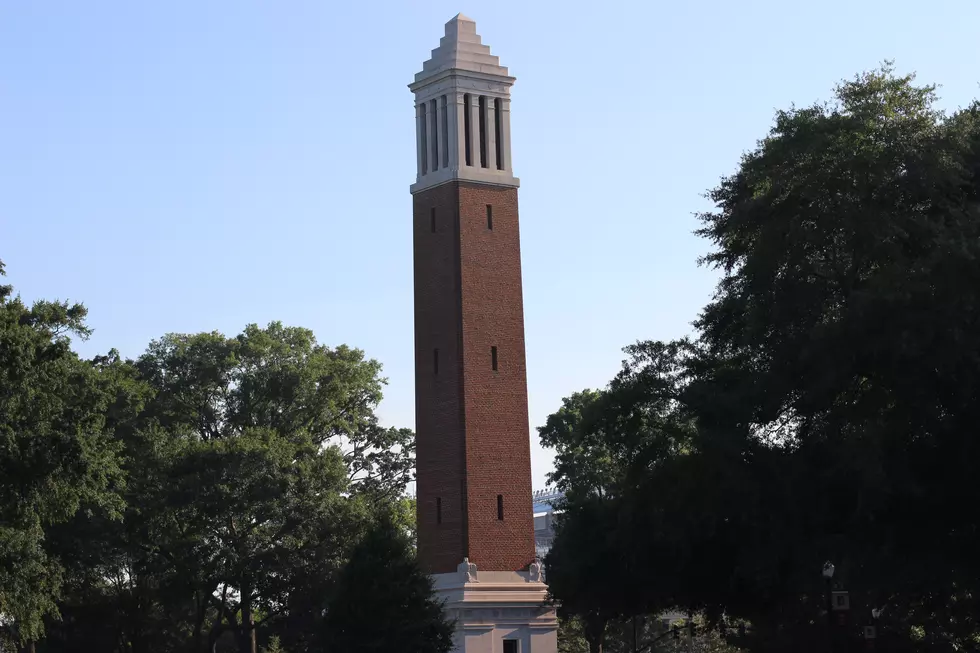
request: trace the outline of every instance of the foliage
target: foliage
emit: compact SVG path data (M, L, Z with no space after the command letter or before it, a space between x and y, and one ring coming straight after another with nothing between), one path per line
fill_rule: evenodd
M423 571L415 558L412 545L400 527L391 518L382 518L365 536L355 549L339 578L336 590L328 606L324 627L324 650L351 653L391 651L396 650L408 653L448 653L453 647L453 624L446 620L441 603L434 597L432 579Z
M575 616L560 618L557 636L558 640L558 653L589 653L589 644L585 637L581 619Z
M978 650L977 597L980 491L972 478L980 453L971 429L980 415L980 312L980 104L947 116L933 109L934 90L886 67L839 85L834 102L777 113L772 131L710 195L718 209L700 216L701 231L714 247L703 260L723 273L715 296L700 314L692 342L635 344L622 372L600 393L572 395L541 431L543 444L557 448L557 478L573 508L585 495L604 497L594 511L566 510L554 544L561 577L590 574L589 543L601 539L608 560L623 559L640 582L609 598L569 582L553 585L554 596L574 611L584 602L619 616L647 614L672 606L704 612L710 624L727 615L753 624L741 645L757 651L826 650L831 632L841 648L854 645L872 607L889 606L878 627L889 650ZM835 561L835 583L851 591L853 622L849 628L828 630L821 567L825 560ZM590 525L609 529L603 537L580 538Z
M379 515L398 527L396 547L406 546L414 528L413 503L402 496L413 469L413 435L411 430L381 427L374 412L384 384L379 365L354 348L319 346L310 331L271 323L266 329L251 325L233 339L217 333L171 334L153 342L137 361L122 361L115 351L86 362L71 351L71 338L88 336L81 304L38 302L28 309L6 285L0 291L0 609L0 636L36 641L39 651L197 652L254 651L260 639L268 650L311 651L320 644L324 611L355 545ZM362 571L383 577L382 568ZM417 598L432 588L417 586Z
M288 653L282 648L279 637L274 636L270 638L268 646L262 648L262 653Z
M333 443L341 448L349 481L358 489L392 497L400 495L411 476L414 445L411 430L381 427L374 413L385 381L380 375L380 363L364 358L363 352L343 346L333 349L318 344L310 330L273 323L264 329L251 324L236 338L227 338L217 333L189 335L172 334L152 343L137 363L143 375L158 392L153 414L164 430L176 430L181 437L195 437L205 442L230 437L251 428L268 428L285 439L306 439L317 447Z
M772 133L712 195L720 210L702 216L702 233L717 247L705 260L725 271L716 296L697 321L705 351L697 407L709 416L704 429L732 438L767 471L751 475L758 497L746 522L764 520L781 528L755 528L753 545L728 581L741 589L739 600L747 611L767 610L770 603L815 590L811 576L825 558L836 561L843 581L870 601L892 605L893 614L913 623L928 615L923 603L948 604L979 577L976 558L978 489L971 476L980 454L970 433L978 415L980 336L976 330L980 269L977 146L980 141L976 106L947 118L933 108L934 88L915 86L912 76L898 77L887 67L838 86L835 104L779 113ZM975 631L975 624L945 612L946 647ZM723 411L707 406L721 385L739 388Z
M137 606L157 605L154 612L135 615L125 623L139 626L127 638L158 642L168 614L186 624L172 645L189 638L197 651L231 639L238 650L251 652L259 632L282 627L281 635L289 650L300 651L308 645L327 591L375 504L384 504L402 492L411 466L410 432L379 428L373 409L381 397L380 365L346 346L331 350L316 343L311 332L274 323L264 330L252 325L234 339L215 333L168 336L153 342L135 366L154 393L130 442L135 481L130 497L129 532L121 535L124 567L115 572L127 580L126 597Z
M661 617L654 615L638 615L633 617L613 621L608 624L602 648L603 653L687 653L692 650L698 653L737 653L740 649L731 640L738 640L737 632L722 633L720 629L711 627L702 616L696 615L693 620L696 627L692 643L687 630L687 619L671 620L670 628L666 629L661 623ZM558 653L589 653L589 646L584 635L582 623L578 618L560 620ZM676 636L673 630L676 626Z
M571 395L539 431L543 445L556 447L555 471L550 480L565 493L556 522L556 540L546 559L551 594L558 599L562 616L579 618L585 638L596 652L604 639L607 624L641 610L651 612L675 604L675 595L662 579L677 562L672 558L651 558L650 552L666 550L666 544L652 542L646 534L649 518L641 529L638 517L626 522L623 518L636 503L637 490L655 470L659 470L688 448L693 431L677 400L685 382L681 375L688 342L640 343L629 348L621 371L604 392L585 391ZM653 597L639 580L642 573L656 574L661 595ZM641 537L647 550L630 545L631 539ZM665 561L665 570L654 570L651 565ZM662 524L656 524L657 534L663 534Z
M560 618L576 620L591 651L601 651L607 624L622 615L631 607L627 594L632 583L628 573L628 566L620 563L620 553L626 547L616 539L619 533L609 518L613 513L602 500L593 499L574 504L565 504L562 515L556 520L556 539L545 560L550 595L559 599L558 610Z
M540 440L543 446L555 449L555 469L549 476L549 481L567 497L603 496L608 492L610 480L616 477L613 460L605 434L592 432L580 426L596 411L602 399L602 393L587 389L564 398L559 410L548 417L546 424L538 429Z
M19 639L32 640L43 635L42 617L58 615L56 602L60 595L63 578L62 565L45 550L45 537L52 527L70 520L82 507L92 514L118 516L122 505L118 493L122 480L116 455L117 448L105 419L118 391L115 384L115 362L98 365L81 360L71 349L71 335L83 339L91 333L85 323L86 309L79 303L38 301L28 308L9 286L0 286L0 499L0 620L13 623Z

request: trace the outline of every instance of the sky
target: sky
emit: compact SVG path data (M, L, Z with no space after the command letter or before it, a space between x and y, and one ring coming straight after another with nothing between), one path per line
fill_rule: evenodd
M711 209L704 196L770 128L774 111L830 98L835 83L893 58L899 72L917 72L920 81L940 84L941 107L953 110L979 96L978 0L890 0L622 2L456 1L342 3L317 0L31 1L0 1L0 256L22 297L84 301L95 334L77 348L86 357L114 348L133 358L164 333L217 330L233 336L249 323L281 322L311 328L322 344L356 346L381 362L389 382L379 412L385 424L414 427L411 185L416 175L413 95L406 87L443 34L444 23L460 11L476 21L478 34L517 79L512 96L513 168L519 179L533 481L541 489L551 468L551 454L538 446L536 429L573 391L604 386L620 367L623 347L638 340L682 338L713 291L717 273L697 265L709 245L694 234L697 212Z

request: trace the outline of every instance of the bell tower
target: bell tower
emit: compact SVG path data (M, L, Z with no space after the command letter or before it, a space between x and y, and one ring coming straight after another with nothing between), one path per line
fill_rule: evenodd
M510 120L510 88L515 81L477 34L475 22L459 13L445 25L445 35L409 88L415 93L418 167L416 182L411 188L413 194L450 181L466 181L515 188L520 184L513 176L511 165Z
M555 653L557 623L553 607L547 605L540 563L535 560L518 203L518 179L513 176L510 131L510 90L515 80L481 41L473 21L460 13L445 25L445 34L410 86L416 100L417 176L412 186L415 307L418 556L424 568L432 575L449 611L457 618L457 651L468 653Z

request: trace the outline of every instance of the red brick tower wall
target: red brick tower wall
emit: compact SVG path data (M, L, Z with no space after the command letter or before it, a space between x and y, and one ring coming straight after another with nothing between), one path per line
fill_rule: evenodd
M483 571L514 571L526 569L535 556L534 548L523 309L517 193L517 188L452 181L417 193L414 198L417 456L417 509L420 561L429 573L452 572L466 556ZM493 370L493 347L497 349L497 371ZM492 212L492 229L488 223L487 206ZM437 372L433 351L439 350ZM436 230L432 231L433 208Z

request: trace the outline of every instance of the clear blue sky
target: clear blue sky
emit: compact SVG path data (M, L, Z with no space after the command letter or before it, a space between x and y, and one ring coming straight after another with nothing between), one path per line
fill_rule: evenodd
M917 70L921 80L941 83L944 107L963 106L978 94L980 2L891 0L639 2L323 2L62 0L0 3L0 254L22 296L82 300L89 308L94 337L79 347L86 356L115 347L132 358L163 333L214 330L235 334L247 323L276 320L312 328L322 343L357 345L382 362L390 382L380 414L390 424L414 426L411 203L408 187L415 177L413 97L406 87L454 14L462 11L518 80L513 92L513 162L520 189L531 424L537 426L572 391L604 385L620 366L621 347L636 340L683 336L711 292L715 275L695 265L706 244L695 237L692 213L707 207L701 194L736 167L740 154L766 133L775 109L828 98L835 82L893 57L900 71ZM532 430L535 486L541 486L551 463Z

